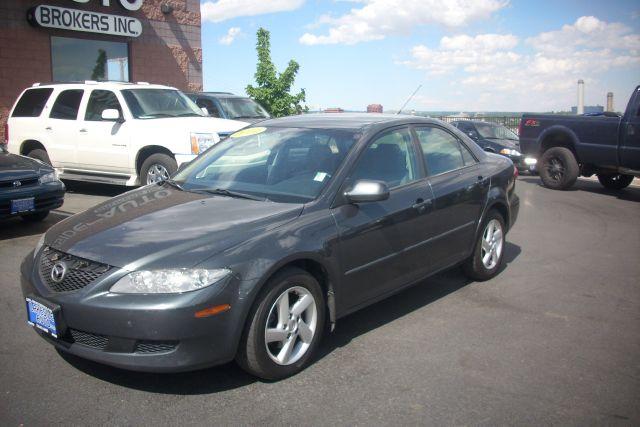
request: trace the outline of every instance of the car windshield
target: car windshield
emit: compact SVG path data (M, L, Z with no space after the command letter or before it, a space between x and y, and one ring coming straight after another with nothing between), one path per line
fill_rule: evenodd
M250 98L218 98L219 103L229 119L256 118L254 119L269 118L269 115L266 110Z
M146 119L179 117L200 116L204 116L202 110L192 101L180 91L172 89L127 89L122 91L123 96L133 116L137 119Z
M476 127L479 133L483 138L492 139L499 139L518 140L518 136L512 131L506 127L501 125L492 124L484 123L476 123Z
M233 197L244 196L286 203L303 203L315 199L326 186L356 140L357 136L354 131L319 129L267 127L251 127L237 132L201 155L174 177L174 181L186 191L209 192Z

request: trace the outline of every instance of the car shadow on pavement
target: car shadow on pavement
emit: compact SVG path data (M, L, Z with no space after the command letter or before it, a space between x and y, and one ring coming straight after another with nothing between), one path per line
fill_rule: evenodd
M65 185L68 193L75 193L98 196L114 197L134 188L135 187L130 187L108 184L64 180Z
M0 240L3 240L17 238L42 234L58 222L66 218L66 215L59 214L55 212L51 212L46 219L40 222L29 222L25 221L20 218L12 218L0 221Z
M404 316L454 292L472 282L465 277L460 268L453 268L421 282L386 299L339 320L335 332L325 335L313 364L325 357L338 348L347 345L355 338ZM215 393L248 385L260 380L243 371L234 362L219 366L192 372L159 374L128 371L104 365L63 352L58 350L61 357L73 367L98 379L125 387L160 394L194 395ZM521 247L506 241L504 260L501 273L521 254Z
M605 188L597 181L592 181L584 179L579 179L574 185L573 187L564 191L583 191L610 196L613 196L621 200L629 201L640 202L640 188L638 187L630 186L621 190L610 190ZM521 177L518 179L527 183L537 184L544 188L539 177ZM548 191L556 191L550 189Z

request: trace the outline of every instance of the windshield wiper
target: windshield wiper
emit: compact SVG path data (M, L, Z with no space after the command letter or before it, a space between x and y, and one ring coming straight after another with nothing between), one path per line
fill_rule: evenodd
M268 200L264 197L261 197L239 192L221 188L217 188L215 189L198 189L198 191L202 191L211 194L221 195L230 197L246 199L258 201L263 201Z
M154 114L149 114L138 116L139 119L161 118L163 118L168 117L166 118L173 117L177 117L175 116L170 114L162 113L152 113Z
M181 184L172 179L168 179L161 181L161 183L165 183L174 187L182 191L186 191L182 186Z
M254 118L258 119L261 118L265 118L267 117L256 115L252 115L254 116L235 116L234 119L250 118Z
M182 113L172 117L187 117L191 116L196 117L203 117L205 116L192 112L188 112L190 113Z

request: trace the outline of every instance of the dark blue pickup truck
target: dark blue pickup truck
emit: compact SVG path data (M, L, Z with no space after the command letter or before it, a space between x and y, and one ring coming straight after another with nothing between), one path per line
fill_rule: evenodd
M537 169L544 185L550 188L562 190L570 188L580 176L591 176L596 174L601 184L606 188L619 190L628 186L634 177L640 177L640 85L633 92L623 117L613 114L595 116L523 114L519 134L521 150L524 154L538 159Z

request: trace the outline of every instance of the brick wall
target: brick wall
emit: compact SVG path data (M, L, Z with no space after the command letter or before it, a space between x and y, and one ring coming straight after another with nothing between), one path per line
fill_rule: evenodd
M50 47L50 36L55 36L129 42L130 50L129 64L131 80L170 85L183 90L202 90L202 56L200 26L200 5L198 0L145 0L142 8L134 13L121 8L117 0L112 0L110 7L104 7L101 0L91 0L85 4L67 0L0 0L0 142L4 141L4 126L9 110L22 90L36 82L52 82ZM42 4L136 17L143 23L142 35L136 38L129 38L54 29L32 27L26 20L27 9ZM162 3L173 5L173 13L166 15L159 10Z

